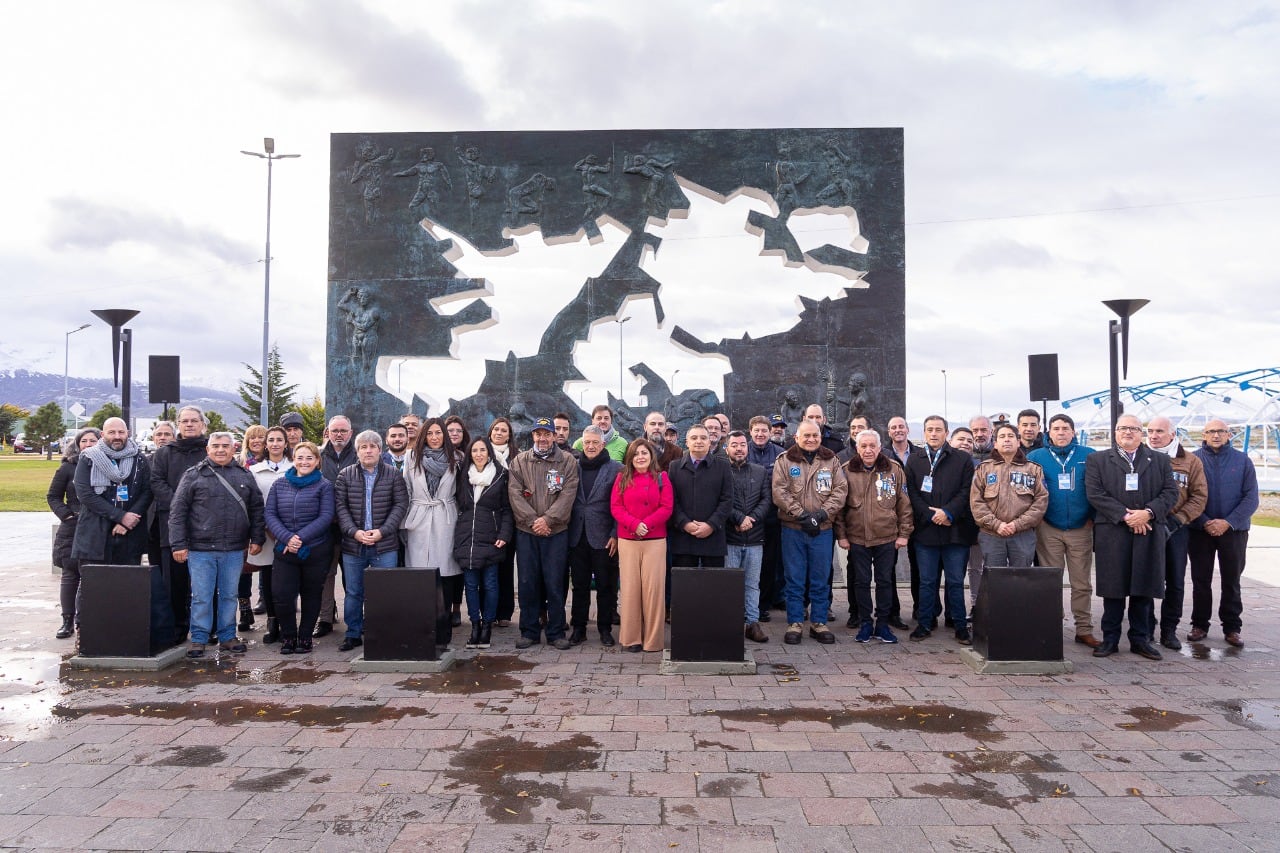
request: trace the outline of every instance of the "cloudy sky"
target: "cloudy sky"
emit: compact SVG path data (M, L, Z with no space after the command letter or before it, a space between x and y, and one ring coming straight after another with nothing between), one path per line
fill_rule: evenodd
M981 375L987 410L1026 405L1026 355L1059 352L1065 398L1106 386L1106 298L1152 299L1133 322L1131 383L1280 365L1274 248L1280 217L1280 98L1280 9L1267 3L1164 3L678 2L229 2L77 2L11 5L0 38L0 90L9 129L0 139L6 176L0 264L10 321L0 341L0 366L62 371L65 332L87 321L96 325L69 340L72 375L110 375L108 336L89 308L135 307L136 369L153 353L182 355L184 380L232 387L261 348L265 165L239 153L273 135L279 152L303 155L276 166L273 215L273 330L292 378L307 392L323 390L329 133L382 131L833 126L906 128L908 410L913 420L945 406L954 418L977 410Z

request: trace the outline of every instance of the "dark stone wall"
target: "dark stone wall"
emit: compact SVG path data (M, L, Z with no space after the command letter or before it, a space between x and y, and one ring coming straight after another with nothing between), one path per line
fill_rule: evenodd
M597 319L616 316L628 295L642 293L661 297L661 285L638 267L641 254L662 240L643 231L651 216L661 220L690 205L677 175L725 197L743 187L775 199L778 216L750 215L750 225L762 235L763 250L785 254L788 260L864 272L865 287L849 287L839 299L807 300L800 321L785 333L701 342L676 325L671 338L693 352L718 352L730 358L723 402L709 391L692 389L672 397L665 380L640 363L631 370L644 380L649 409L664 408L670 420L686 425L702 412L724 410L738 426L755 414L780 412L797 420L794 408L821 401L834 425L846 424L851 411L865 412L878 427L905 408L905 252L902 130L882 129L673 130L334 134L331 139L327 410L348 414L358 427L382 427L404 414L405 404L375 386L375 367L380 353L407 357L448 355L455 326L484 323L491 309L479 299L451 317L438 314L429 301L473 287L448 260L451 241L435 239L420 223L429 218L488 252L512 245L503 230L517 232L537 224L547 239L597 233L601 217L610 217L632 234L601 276L584 281L578 296L562 309L544 332L539 355L487 362L485 379L476 395L448 405L477 431L498 414L512 415L518 430L542 414L567 410L580 428L590 419L562 389L565 381L583 378L567 355ZM866 255L830 244L803 254L786 225L794 209L821 207L856 209ZM622 431L635 434L644 411L632 412L612 399ZM415 399L414 410L425 414L425 403Z

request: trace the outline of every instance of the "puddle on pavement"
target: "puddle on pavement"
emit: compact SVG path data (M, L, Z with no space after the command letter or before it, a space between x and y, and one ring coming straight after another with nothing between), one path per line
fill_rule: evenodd
M598 770L602 763L600 744L588 735L579 733L552 745L539 746L508 736L490 738L458 751L449 759L453 769L442 774L453 782L449 789L475 789L489 817L498 823L532 823L535 819L535 809L544 802L552 803L561 811L579 810L585 814L589 811L591 797L604 791L577 786L571 791L568 785L512 778L512 774L531 773L553 773ZM591 816L591 820L605 820L607 815ZM546 817L536 817L540 823Z
M1213 704L1225 712L1229 721L1235 724L1258 730L1280 731L1280 701L1274 700L1247 699L1218 702Z
M398 682L396 686L405 691L424 693L463 694L497 692L518 692L525 684L510 673L527 672L535 669L535 663L515 655L478 655L460 660L456 666L447 672L429 676L411 678Z
M147 718L171 720L210 721L217 725L238 725L250 722L290 722L303 727L321 726L340 727L346 724L392 722L407 717L434 717L423 709L401 706L389 707L381 705L283 705L231 700L214 702L187 703L171 702L147 702L89 705L55 705L51 712L55 719L75 720L90 716Z
M1039 756L1016 752L947 753L947 757L954 762L956 770L965 780L938 784L924 784L912 787L914 791L923 795L963 800L1005 809L1013 809L1017 803L1037 802L1043 799L1075 797L1068 784L1038 775L1042 773L1059 773L1065 771L1052 755ZM1027 788L1029 794L1010 797L1000 794L994 781L977 777L979 773L1011 774Z
M1236 780L1234 789L1243 794L1254 796L1269 796L1273 798L1280 798L1280 775L1273 773L1268 774L1262 773L1253 773Z
M1205 660L1220 662L1227 659L1238 658L1243 653L1242 649L1234 647L1219 648L1211 647L1201 643L1184 642L1179 652L1184 657L1199 660Z
M320 669L315 663L296 663L255 666L229 658L225 660L208 660L197 663L184 661L177 666L156 672L89 670L63 665L58 678L61 683L75 689L117 689L140 685L161 687L186 688L210 684L315 684L331 676L333 671Z
M1118 723L1117 727L1129 730L1147 732L1164 732L1171 731L1182 725L1200 721L1201 717L1168 710L1162 710L1147 706L1128 708L1124 713L1134 718L1136 722L1128 723Z
M261 775L241 777L229 785L230 790L263 793L276 792L285 788L291 783L308 775L310 769L299 767L292 767L269 772Z
M862 700L876 704L888 704L892 702L892 698L886 694L878 693L863 695Z
M721 750L734 752L739 751L739 747L735 745L722 743L711 739L699 739L695 741L695 747L698 749Z
M809 708L766 709L756 708L708 712L726 721L763 723L777 725L793 722L824 722L836 729L857 723L865 723L885 730L936 733L961 733L978 740L1002 740L1006 735L992 727L998 715L987 712L963 709L945 705L881 705L873 708L832 710Z
M1012 810L1016 802L1024 798L1010 798L998 793L996 784L990 780L970 778L968 783L952 782L937 784L932 783L913 786L911 790L923 795L978 803L983 805Z
M748 785L747 779L738 777L725 777L705 783L701 786L699 794L706 797L732 797Z
M969 773L1028 773L1065 772L1065 768L1055 760L1052 754L1041 756L1009 751L983 751L981 752L947 753L947 758L953 761L956 772Z
M227 753L221 747L202 745L204 746L164 747L167 753L163 758L153 763L160 766L197 767L211 767L227 759Z

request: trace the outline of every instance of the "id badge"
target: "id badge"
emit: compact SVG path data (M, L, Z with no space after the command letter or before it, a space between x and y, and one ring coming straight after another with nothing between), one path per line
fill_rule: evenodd
M920 488L922 493L931 493L933 486L933 479L932 475L927 475L922 478L921 486Z
M557 470L553 469L546 473L546 482L548 493L557 493L561 491L563 487L563 476Z
M129 501L129 489L127 484L118 484L116 490L116 500L123 503Z
M1063 472L1059 474L1058 481L1058 489L1062 491L1073 491L1073 472Z
M1139 475L1135 473L1126 474L1125 481L1125 487L1127 491L1138 491L1139 487Z
M830 471L825 469L817 472L815 479L815 484L816 490L819 494L824 495L830 493L832 489L832 475Z

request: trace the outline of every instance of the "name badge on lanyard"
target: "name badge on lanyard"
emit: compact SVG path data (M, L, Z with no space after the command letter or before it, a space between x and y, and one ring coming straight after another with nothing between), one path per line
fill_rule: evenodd
M117 485L116 490L116 501L123 503L129 501L129 488L127 484L122 483Z
M920 490L924 493L931 493L933 488L933 479L932 475L926 475L922 478Z
M1125 485L1126 491L1138 491L1139 487L1139 475L1136 473L1130 473L1125 475Z
M1069 471L1060 472L1058 479L1058 489L1062 491L1071 491L1074 489L1073 476L1073 472Z

